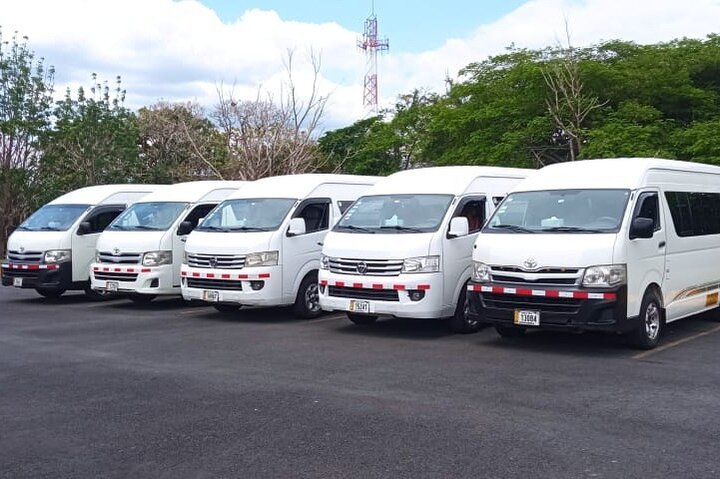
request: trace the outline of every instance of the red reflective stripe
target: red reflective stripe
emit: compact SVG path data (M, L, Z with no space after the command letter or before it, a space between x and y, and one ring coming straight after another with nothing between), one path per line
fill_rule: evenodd
M327 280L320 280L320 282L319 282L321 286L327 286L328 282Z
M492 289L492 293L498 294L502 294L505 292L504 288L500 287L497 287L493 286Z
M383 289L383 285L381 284L372 284L372 289Z
M200 273L196 272L193 272L192 275L194 277L200 277Z
M556 298L560 296L559 295L560 292L556 290L548 290L546 291L545 292L545 296L548 297Z
M132 268L128 268L127 272L129 273L133 273L136 271Z
M588 299L588 294L587 292L577 291L578 292L573 292L573 297L576 299Z
M187 276L187 272L185 271L181 271L181 276Z
M355 288L363 288L363 283L353 283L352 287Z
M270 273L261 273L260 275L259 273L259 278L262 279L266 279L270 278Z
M611 300L616 300L617 296L616 293L605 293L604 295L604 299Z
M206 276L208 278L214 278L215 276L215 274L213 273L207 273Z
M342 281L335 281L335 286L338 287L344 287L345 285L346 284Z
M247 279L250 277L246 274L241 274L237 276L239 277L237 278L242 279Z
M121 268L114 268L114 272L120 272L122 271Z
M109 272L110 270L110 268L106 267L104 267L103 270L105 272Z
M532 295L532 290L530 289L517 289L516 292L517 295L525 296L529 296Z
M93 271L99 271L99 268L97 267L93 267Z
M140 272L145 273L149 273L153 271L149 268L145 268L140 270L142 271Z
M221 277L223 279L230 279L231 275L229 274L222 274Z
M397 285L393 285L393 289L398 290L405 290L405 285L399 284L395 284Z
M430 285L428 284L419 284L417 287L418 290L428 290L430 289Z

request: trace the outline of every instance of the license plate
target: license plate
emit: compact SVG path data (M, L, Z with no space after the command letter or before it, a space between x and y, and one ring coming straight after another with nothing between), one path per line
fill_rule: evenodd
M515 310L514 319L514 324L518 325L529 326L540 326L540 311Z
M219 291L206 290L204 291L203 292L203 299L204 301L213 302L218 302L219 300Z
M370 313L370 302L366 301L351 300L349 306L349 311L353 312L362 313Z
M117 292L119 286L118 282L114 281L107 281L105 285L105 290L108 291L113 292Z
M23 278L19 277L15 277L17 278L13 278L13 286L16 287L22 287L23 282Z

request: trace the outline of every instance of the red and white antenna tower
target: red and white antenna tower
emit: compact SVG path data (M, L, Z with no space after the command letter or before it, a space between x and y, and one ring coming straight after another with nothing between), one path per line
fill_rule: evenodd
M364 84L363 105L368 108L374 113L378 113L378 89L377 56L378 52L385 52L389 50L389 43L388 38L378 39L378 22L377 17L374 12L374 2L373 0L372 13L365 21L363 37L357 43L359 48L363 50L367 57L367 71L364 80Z

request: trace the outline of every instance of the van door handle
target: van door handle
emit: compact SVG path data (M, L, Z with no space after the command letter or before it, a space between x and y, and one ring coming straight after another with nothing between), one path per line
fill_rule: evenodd
M661 248L665 247L666 246L666 242L665 241L661 241L660 243L659 241L658 247Z
M319 246L323 246L323 242L317 242L318 247Z

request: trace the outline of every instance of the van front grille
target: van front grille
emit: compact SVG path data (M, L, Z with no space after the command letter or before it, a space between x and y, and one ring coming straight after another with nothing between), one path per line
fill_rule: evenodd
M142 254L133 252L127 253L116 253L110 252L102 251L98 253L98 259L100 263L113 264L140 264L142 258Z
M381 276L397 276L402 272L403 260L366 259L344 258L328 258L329 266L329 270L334 273L354 275Z
M191 253L187 253L187 260L188 266L198 268L236 269L244 269L246 257L243 255L203 254Z
M9 260L14 261L19 261L31 263L40 263L42 259L43 252L37 251L24 251L22 252L14 250L8 250L7 256Z

